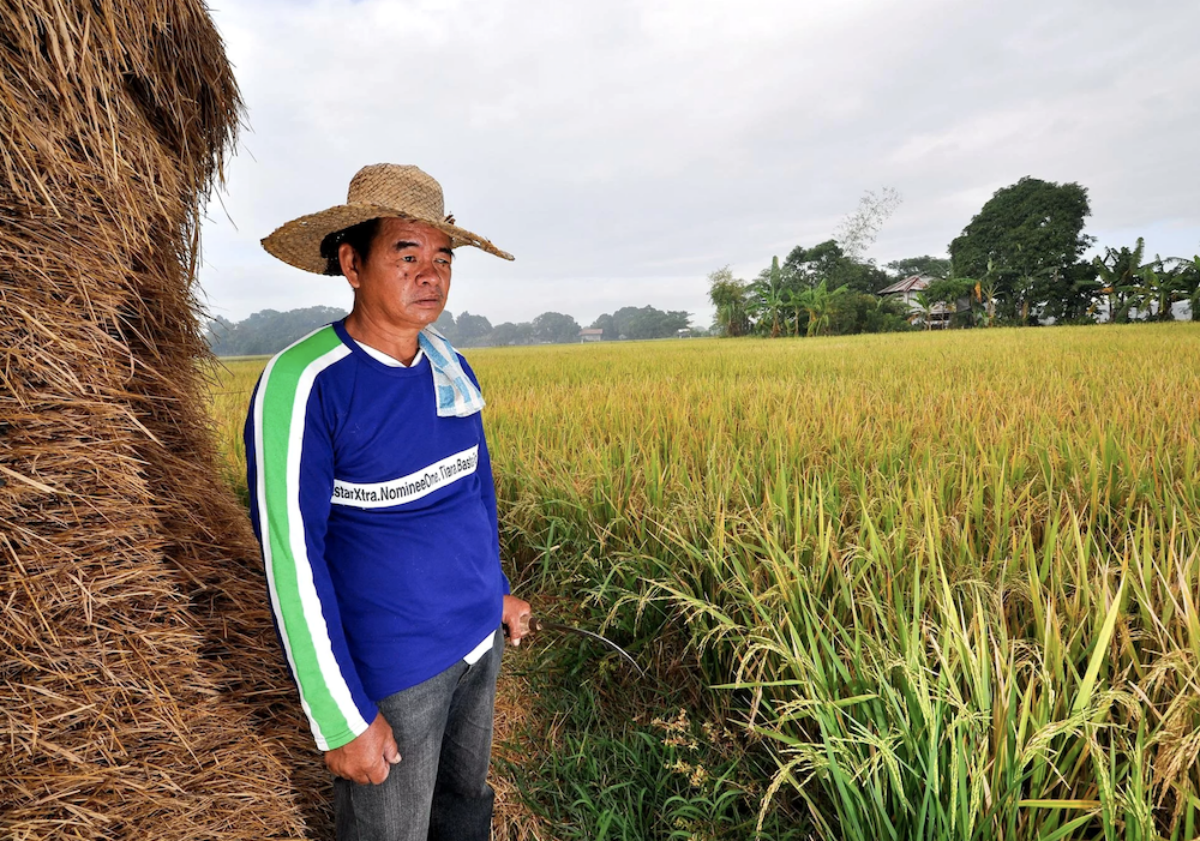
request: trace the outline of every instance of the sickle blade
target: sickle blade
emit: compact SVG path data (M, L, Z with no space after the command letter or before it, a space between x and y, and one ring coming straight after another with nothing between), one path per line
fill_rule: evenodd
M578 627L540 618L531 619L530 626L531 630L553 630L582 636L605 644L617 653L637 671L640 676L644 677L646 673L628 652L614 642L601 635Z

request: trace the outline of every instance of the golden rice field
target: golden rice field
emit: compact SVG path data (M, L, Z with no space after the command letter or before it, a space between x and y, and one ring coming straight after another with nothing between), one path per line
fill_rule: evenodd
M1168 324L953 332L786 340L703 340L471 351L468 355L482 382L505 541L517 579L535 588L585 595L646 658L663 632L687 636L695 672L739 724L762 736L778 767L762 805L784 797L806 804L818 837L869 839L1195 839L1200 827L1200 324ZM230 363L215 400L231 476L241 474L240 422L261 361Z

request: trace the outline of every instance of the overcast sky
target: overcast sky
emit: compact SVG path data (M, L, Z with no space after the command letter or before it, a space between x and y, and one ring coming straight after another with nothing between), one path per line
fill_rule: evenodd
M350 307L345 280L306 274L266 255L258 241L286 220L344 202L349 179L360 166L376 162L414 163L440 180L456 221L516 255L512 264L468 248L460 249L448 310L484 314L494 323L529 320L547 310L569 313L585 326L601 313L629 305L688 311L708 326L707 274L727 264L746 280L795 246L826 241L866 190L894 187L904 199L868 254L879 263L927 253L939 255L995 191L1026 176L1086 186L1093 210L1086 229L1104 245L1129 245L1144 235L1149 253L1184 257L1200 252L1200 2L1187 0L1008 0L1004 2L845 0L603 0L599 2L343 0L219 0L213 12L246 101L248 123L204 229L201 281L209 311L237 321L258 310L324 305Z

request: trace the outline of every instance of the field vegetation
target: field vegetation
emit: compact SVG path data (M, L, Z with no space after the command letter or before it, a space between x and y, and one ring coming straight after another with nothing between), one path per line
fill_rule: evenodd
M527 599L625 643L654 676L643 684L600 651L570 644L540 649L539 698L552 719L538 772L514 770L557 838L747 838L761 819L763 836L880 839L1193 839L1200 835L1200 488L1200 326L1183 324L957 331L780 340L741 339L493 349L469 354L482 382L510 576ZM215 401L232 483L241 481L240 420L261 361L233 363L221 376ZM646 793L670 778L665 794Z

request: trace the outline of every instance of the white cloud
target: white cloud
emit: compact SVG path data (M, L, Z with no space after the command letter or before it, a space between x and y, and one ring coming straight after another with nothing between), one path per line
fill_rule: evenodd
M1128 5L1111 0L1065 0L1052 6L1031 0L981 6L940 0L727 3L723 0L623 0L585 5L526 0L396 2L392 0L246 0L214 11L247 101L250 127L231 166L225 203L236 229L214 205L206 227L202 282L214 310L236 319L258 309L349 302L342 282L292 270L262 253L257 241L287 219L343 201L349 178L359 166L380 161L416 163L440 179L458 221L518 255L515 265L468 254L458 262L450 309L484 313L494 322L529 319L548 309L569 312L582 322L627 304L689 310L707 324L706 274L725 264L750 278L776 254L826 239L864 190L894 185L906 198L871 252L880 262L920 253L941 253L994 191L1026 175L1088 186L1094 212L1089 231L1120 246L1144 230L1150 251L1193 254L1199 245L1200 60L1181 35L1200 25L1200 6L1183 0Z

